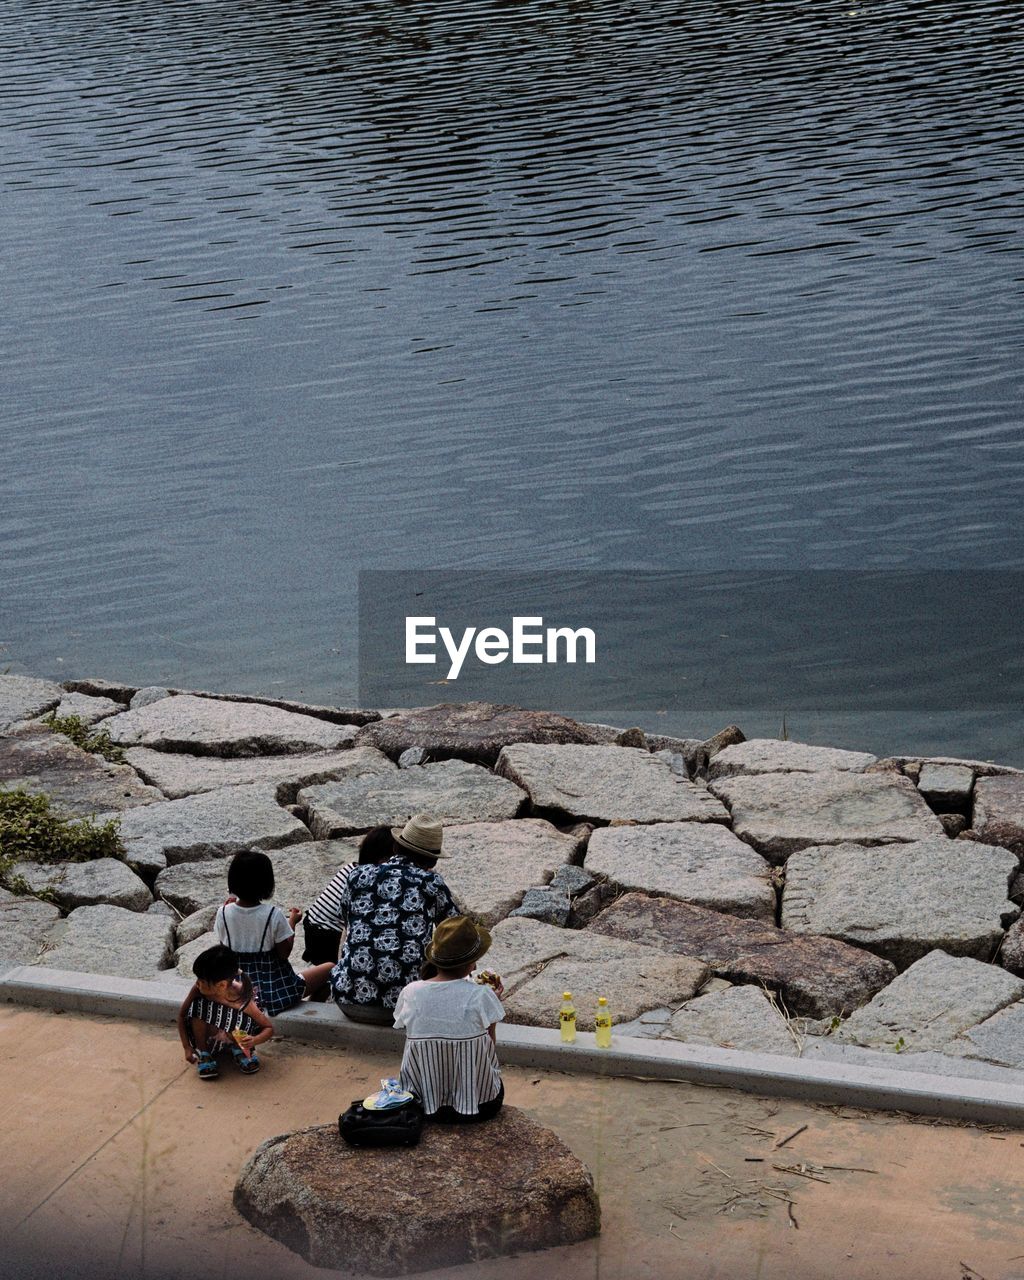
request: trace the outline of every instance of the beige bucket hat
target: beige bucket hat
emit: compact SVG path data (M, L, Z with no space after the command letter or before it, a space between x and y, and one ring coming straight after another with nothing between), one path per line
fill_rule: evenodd
M442 849L442 822L429 814L419 813L410 818L402 828L391 828L391 834L395 841L403 847L428 858L439 858L448 856Z

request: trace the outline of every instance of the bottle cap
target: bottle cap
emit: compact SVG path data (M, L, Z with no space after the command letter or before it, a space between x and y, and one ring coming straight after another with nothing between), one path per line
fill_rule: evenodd
M599 1005L603 1006L607 1004L607 1001L605 997L599 997L598 1002Z
M565 991L563 994L563 1000L571 1000L573 994L569 991Z

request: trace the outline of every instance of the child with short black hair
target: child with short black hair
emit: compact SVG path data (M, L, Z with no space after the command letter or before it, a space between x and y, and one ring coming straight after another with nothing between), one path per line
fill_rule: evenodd
M239 972L237 956L228 948L219 944L204 951L194 961L193 970L196 980L179 1009L177 1025L187 1062L196 1064L200 1080L212 1080L219 1076L218 1055L228 1048L243 1074L254 1074L261 1066L254 1048L272 1038L272 1023L254 1001L251 982Z
M274 866L267 854L254 850L243 850L233 857L228 870L228 888L232 897L216 912L214 931L219 941L234 951L240 968L252 983L257 1001L269 1016L288 1009L326 985L333 966L329 963L318 964L298 974L288 961L294 944L294 928L302 916L298 908L290 908L287 918L280 908L266 902L275 892Z

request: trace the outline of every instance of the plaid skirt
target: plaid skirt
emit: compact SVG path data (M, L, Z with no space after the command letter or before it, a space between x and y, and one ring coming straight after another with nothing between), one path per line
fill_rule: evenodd
M268 1016L272 1016L294 1006L301 1001L306 992L305 980L284 960L274 951L236 953L240 969L253 984L255 1000Z

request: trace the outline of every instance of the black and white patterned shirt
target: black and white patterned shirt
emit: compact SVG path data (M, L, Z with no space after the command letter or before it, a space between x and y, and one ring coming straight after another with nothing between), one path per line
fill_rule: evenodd
M426 947L438 922L461 914L446 884L437 872L425 870L397 855L380 865L358 865L350 874L342 897L341 914L348 928L341 956L330 977L335 999L342 1003L371 1005L393 1010L403 986L418 978Z

